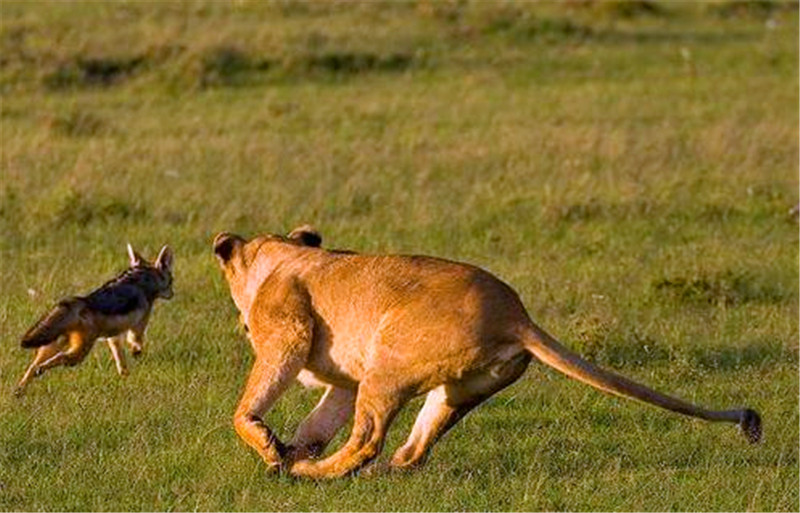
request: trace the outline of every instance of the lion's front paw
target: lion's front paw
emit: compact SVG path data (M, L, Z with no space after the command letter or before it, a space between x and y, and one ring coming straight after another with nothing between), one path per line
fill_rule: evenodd
M286 465L283 457L285 453L283 446L276 446L276 444L272 444L259 452L267 468L267 473L276 473L281 471Z
M267 474L275 474L279 473L283 470L284 466L282 462L269 461L263 460L266 466L266 470Z
M308 459L305 459L292 462L289 468L289 472L292 476L313 479L324 479L334 477L325 466L318 461Z
M314 462L308 459L299 459L291 463L289 470L290 474L296 477L312 477L313 472L314 468Z

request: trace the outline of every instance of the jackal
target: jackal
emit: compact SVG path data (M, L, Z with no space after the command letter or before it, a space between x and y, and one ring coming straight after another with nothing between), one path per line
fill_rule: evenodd
M22 348L38 348L32 362L17 386L16 395L21 395L27 383L35 376L41 375L45 370L60 365L74 366L81 362L90 351L97 339L106 338L120 376L127 376L128 370L122 347L123 340L127 342L134 356L139 356L143 347L144 333L154 301L159 297L167 299L172 297L172 274L173 254L169 246L164 246L153 263L148 262L128 244L129 268L87 295L65 298L31 327L21 339Z

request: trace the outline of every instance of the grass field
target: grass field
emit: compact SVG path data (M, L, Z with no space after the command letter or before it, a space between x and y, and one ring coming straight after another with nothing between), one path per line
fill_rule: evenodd
M726 2L692 3L609 2L507 3L91 2L1 2L0 9L1 173L0 180L0 334L0 510L798 510L798 224L789 211L798 201L798 12L791 4ZM399 475L381 467L410 430L419 399L398 416L374 472L320 484L273 476L233 432L231 417L253 357L212 254L210 241L216 232L284 232L306 222L320 228L326 245L366 252L424 253L474 263L496 274L517 289L536 322L591 360L671 394L714 408L753 406L764 416L764 443L750 447L733 427L692 420L603 394L534 363L520 380L469 415L435 447L426 467ZM126 241L152 258L164 242L176 249L175 298L155 306L144 354L125 381L117 377L107 348L99 345L80 367L53 369L17 400L11 393L32 355L18 347L19 336L54 300L90 290L126 266ZM294 387L266 418L285 440L318 398L316 392Z

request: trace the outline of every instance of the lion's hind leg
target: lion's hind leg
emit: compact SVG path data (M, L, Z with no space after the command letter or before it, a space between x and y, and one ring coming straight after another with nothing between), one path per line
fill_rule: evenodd
M404 391L381 381L381 377L373 374L360 383L356 400L353 430L346 444L330 457L320 461L301 460L293 463L291 473L296 476L318 479L341 477L359 469L375 458L381 451L387 430L395 416L408 397Z
M471 410L492 395L514 382L525 370L531 358L528 353L520 353L479 373L471 374L458 382L441 386L430 391L407 440L393 455L390 465L402 469L411 468L422 464L434 443Z
M289 447L289 459L298 460L319 456L331 440L352 415L354 410L355 391L329 385L318 404L299 426Z
M425 402L416 419L411 432L404 445L395 452L391 461L391 465L398 468L409 468L422 463L428 451L438 438L460 419L470 409L463 407L448 404L446 386L442 385L427 393Z

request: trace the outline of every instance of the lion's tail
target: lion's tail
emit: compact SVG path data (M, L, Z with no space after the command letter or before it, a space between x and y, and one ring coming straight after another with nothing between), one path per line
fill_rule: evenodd
M70 298L61 301L51 310L37 321L22 337L20 344L23 348L30 348L39 347L50 343L66 332L79 321L79 315L84 302L77 298Z
M658 392L624 377L598 367L584 359L561 344L548 334L534 326L525 337L524 345L538 359L568 376L608 393L640 400L678 413L711 421L724 421L738 423L747 439L752 443L759 442L762 433L760 415L752 409L720 410L708 410Z

